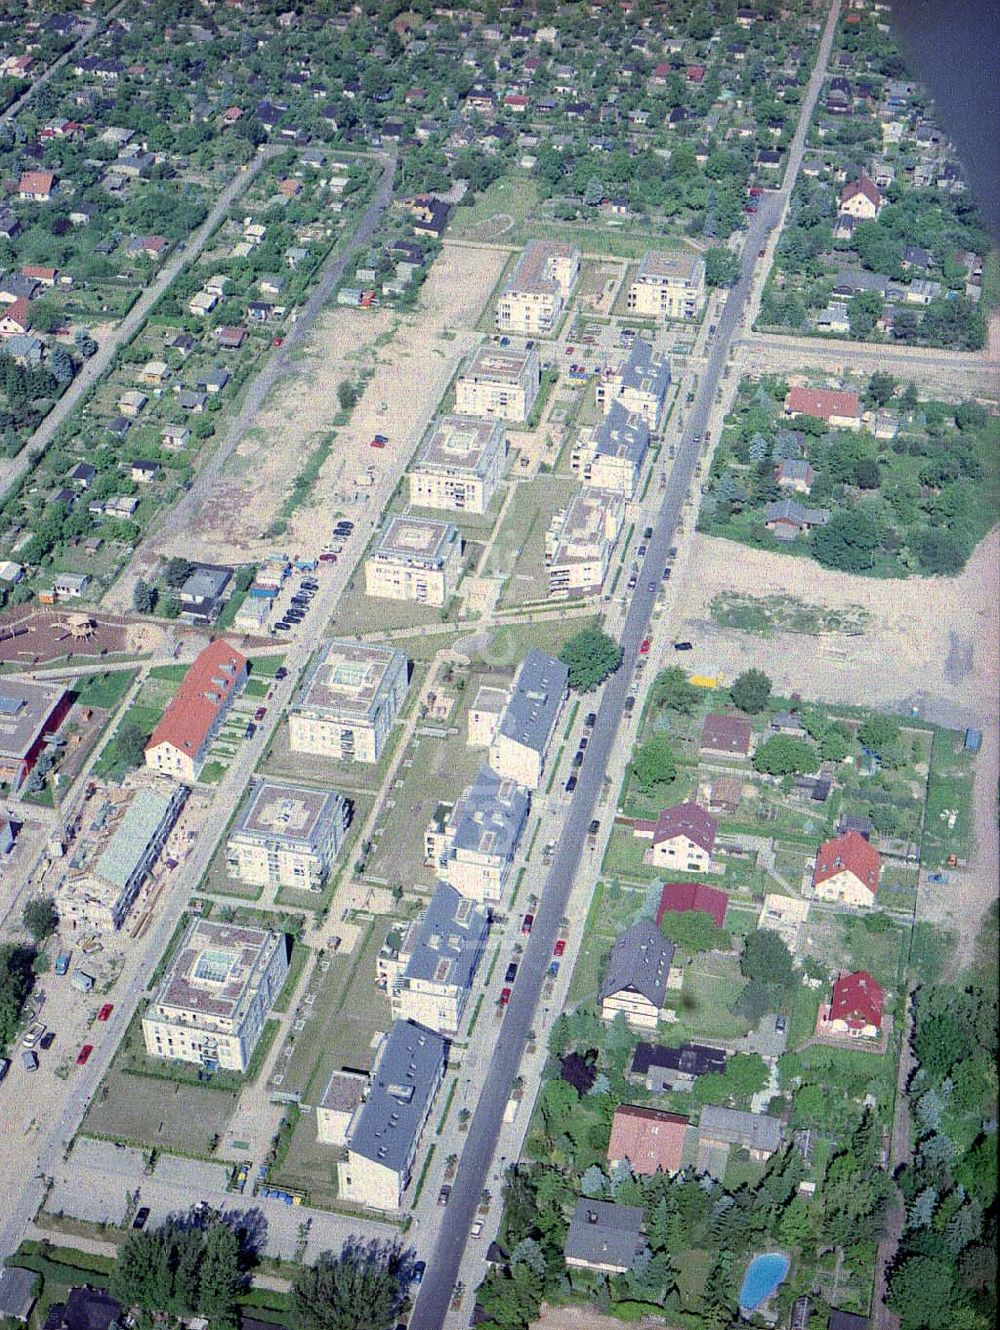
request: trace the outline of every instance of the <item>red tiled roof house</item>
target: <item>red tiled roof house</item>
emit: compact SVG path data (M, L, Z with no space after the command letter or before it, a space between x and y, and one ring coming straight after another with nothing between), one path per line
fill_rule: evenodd
M708 914L719 928L723 928L728 902L728 895L724 891L701 884L688 882L689 883L667 883L663 887L656 917L657 926L661 925L665 915L669 913L685 913L699 911Z
M791 417L806 415L821 419L832 428L859 430L861 426L861 412L857 392L796 387L789 391L784 407L785 415Z
M751 750L753 736L750 721L744 717L729 713L710 713L705 718L702 729L700 743L700 751L704 753L715 753L730 756L747 756Z
M858 178L846 184L840 194L840 212L863 220L873 220L877 218L882 206L882 196L875 183L862 172Z
M615 1110L608 1150L608 1160L611 1168L623 1160L628 1163L634 1173L643 1176L654 1176L659 1171L670 1176L680 1171L686 1133L689 1125L688 1119L679 1115L631 1105L622 1105Z
M831 1000L825 1016L825 1023L830 1033L846 1035L853 1038L877 1038L881 1032L884 1000L884 990L867 971L859 971L852 974L839 976L833 986Z
M851 831L823 843L817 853L813 879L813 888L817 899L867 908L874 904L880 877L880 855L857 831Z
M45 171L27 171L21 175L17 189L18 195L21 199L38 202L45 202L50 201L55 183L55 174Z
M656 820L637 819L634 824L634 835L652 840L652 847L645 857L649 863L679 871L704 872L710 868L717 828L717 821L697 804L687 802L663 810Z
M198 777L212 742L236 693L247 678L247 658L225 641L220 639L207 646L194 661L145 747L145 760L148 767L192 784Z

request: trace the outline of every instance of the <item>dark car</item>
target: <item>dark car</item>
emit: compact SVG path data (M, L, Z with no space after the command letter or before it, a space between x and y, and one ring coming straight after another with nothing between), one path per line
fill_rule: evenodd
M507 984L512 984L515 980L518 969L518 965L516 961L511 961L507 967L504 978L504 982Z
M645 540L651 539L653 535L653 529L651 526L647 526L644 531L643 535Z
M585 728L592 729L596 723L596 713L591 712L587 714L584 722Z
M276 632L287 632L292 626L288 621L282 620L273 625Z
M630 695L625 698L624 709L626 713L631 713L633 710L635 705L636 699L634 695Z
M666 581L670 580L671 574L671 568L668 566L664 568L662 576L662 580Z
M426 1264L422 1259L415 1262L412 1268L412 1283L419 1285L422 1281L426 1270Z
M534 914L529 912L523 916L521 927L521 933L526 935L531 933L534 921Z
M592 836L596 836L599 830L600 824L598 819L593 819L589 825L588 834Z
M673 559L677 557L678 552L678 548L675 546L671 546L668 552L667 558Z
M571 794L575 791L578 782L576 774L572 774L565 783L565 792Z
M288 671L284 666L280 666L275 672L274 676L276 680L282 680L287 677Z
M146 1206L142 1206L137 1211L132 1223L132 1228L136 1230L141 1230L145 1227L150 1215L150 1208Z
M584 750L578 750L574 755L572 761L572 766L579 769L582 765L584 760Z
M674 642L673 647L675 651L688 651L693 649L693 644L689 641Z
M439 1206L446 1206L450 1197L451 1191L451 1186L448 1184L444 1184L440 1189L438 1196L437 1202Z
M51 1048L56 1036L54 1031L48 1030L41 1038L39 1042L40 1048L44 1050Z
M587 735L583 735L579 742L579 751L585 751L589 743L589 739Z

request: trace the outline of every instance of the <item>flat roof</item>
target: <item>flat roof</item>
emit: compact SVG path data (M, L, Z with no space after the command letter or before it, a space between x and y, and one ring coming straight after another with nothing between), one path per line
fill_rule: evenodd
M537 366L537 353L535 348L501 347L491 343L484 343L474 353L460 374L460 379L514 386L521 385L526 371L533 363Z
M704 260L702 256L686 251L648 251L642 258L638 271L636 280L640 282L644 280L673 279L679 281L691 281L699 268L704 269Z
M293 848L311 850L324 838L334 824L343 822L344 798L339 792L283 782L269 777L253 779L230 837L243 837L256 840L279 841Z
M496 452L503 448L503 429L499 422L461 415L447 415L433 421L425 437L418 459L418 469L482 476L487 475Z
M158 835L167 819L177 807L176 790L170 796L158 790L139 789L130 803L117 829L94 865L94 873L120 890L124 889L133 873L148 852L150 844Z
M472 705L472 710L492 713L498 715L504 711L508 701L508 693L504 689L483 685L478 690Z
M333 639L317 658L304 679L296 700L296 708L358 721L371 719L391 693L397 672L402 670L405 681L406 659L404 653L392 647L366 644L345 639Z
M459 537L458 529L452 523L430 519L412 517L406 514L391 515L383 527L380 537L371 557L379 560L423 567L439 567L445 560L451 547Z
M259 984L260 976L278 945L285 945L282 935L266 929L234 926L197 918L191 923L152 1000L152 1006L220 1020L235 1020Z
M505 287L507 292L526 292L553 293L562 290L562 285L554 276L550 276L547 270L551 261L557 259L579 260L579 251L573 246L563 242L547 240L533 240L526 246Z
M620 517L622 500L619 494L591 487L584 489L573 497L563 515L556 537L556 548L551 561L557 565L569 562L587 561L603 555L610 540L607 530L609 518L613 517L617 508Z
M317 1108L351 1114L360 1102L367 1084L367 1079L363 1074L339 1070L333 1072L326 1086Z
M0 682L0 757L23 759L29 753L44 729L50 717L65 695L63 687L48 688L42 685L5 679Z
M447 1042L439 1035L410 1021L396 1021L389 1032L372 1079L371 1087L349 1142L350 1150L400 1173L406 1170L447 1057Z

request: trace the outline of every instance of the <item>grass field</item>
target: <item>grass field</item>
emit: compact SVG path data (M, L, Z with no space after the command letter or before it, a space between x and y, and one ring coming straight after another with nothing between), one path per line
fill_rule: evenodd
M84 676L77 680L73 686L79 705L107 710L113 710L123 698L134 680L137 671L124 669L100 674Z
M577 482L550 475L537 477L530 486L520 485L509 507L488 559L485 575L506 578L502 601L507 606L546 598L548 591L548 578L544 560L545 535L555 512L565 507L580 487Z
M129 1074L115 1064L101 1084L84 1119L83 1131L91 1135L111 1137L145 1147L207 1155L212 1151L214 1138L224 1134L237 1099L237 1091Z

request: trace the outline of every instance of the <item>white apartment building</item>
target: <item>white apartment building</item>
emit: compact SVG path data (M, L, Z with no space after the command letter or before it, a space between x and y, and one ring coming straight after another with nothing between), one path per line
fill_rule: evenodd
M494 741L489 750L489 765L497 774L531 790L537 789L541 782L547 752L568 687L568 669L562 662L532 647L523 660L516 677Z
M447 884L439 882L428 907L418 924L406 964L388 986L393 1015L396 1020L409 1020L443 1035L454 1035L458 1031L476 970L483 954L489 929L489 911Z
M600 594L603 587L615 546L624 522L625 498L619 493L586 487L573 498L567 508L555 514L545 539L545 559L548 570L550 598Z
M425 863L436 868L442 879L465 896L480 902L500 903L506 892L517 847L525 827L530 807L528 790L484 765L479 770L474 781L453 806L439 805L425 833Z
M655 432L659 425L671 379L669 363L666 358L655 354L647 341L637 338L626 360L618 370L608 370L597 380L596 397L598 407L608 414L616 400L629 412L641 415L651 432Z
M525 422L529 417L540 388L540 364L536 348L500 347L487 342L476 350L456 380L456 413L468 416L494 418L515 422Z
M670 319L692 320L697 318L703 307L705 299L705 262L702 256L687 252L651 252L644 255L635 278L629 287L627 298L627 310L639 317L661 320Z
M409 475L410 503L416 507L437 508L483 515L488 508L504 470L508 442L499 421L467 416L449 415L432 422L421 447L416 465Z
M289 713L289 745L291 750L346 761L376 763L382 755L391 726L403 703L408 687L408 662L401 650L335 638L321 651L307 673Z
M615 401L599 425L579 440L571 453L571 467L588 487L615 493L630 501L636 492L649 443L649 427L641 415L627 411L621 402Z
M235 926L199 919L192 921L141 1021L148 1055L198 1063L208 1069L246 1071L268 1015L282 987L289 967L286 936L269 930Z
M376 546L365 561L365 590L367 596L415 602L441 608L447 604L455 590L461 575L462 540L458 529L450 523L393 513L386 521Z
M559 241L536 240L529 242L498 300L495 318L496 327L501 332L518 333L530 336L546 335L553 332L579 278L581 253L574 247Z
M317 892L321 890L342 844L351 812L346 799L336 791L292 784L266 777L258 777L253 780L227 841L226 862L230 875L250 885L286 887Z

